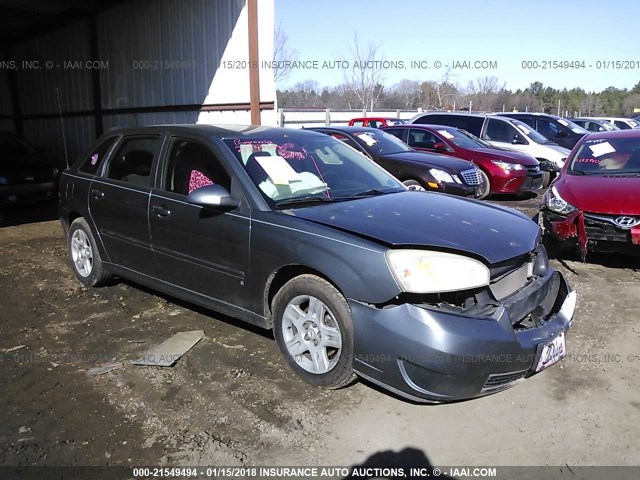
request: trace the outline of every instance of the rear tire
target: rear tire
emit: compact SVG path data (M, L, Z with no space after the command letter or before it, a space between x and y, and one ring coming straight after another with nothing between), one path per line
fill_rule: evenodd
M97 287L105 284L114 277L106 268L102 261L92 232L84 218L77 218L70 224L68 235L68 246L69 256L74 273L81 284L87 287Z
M331 284L322 278L311 274L306 274L294 278L285 284L274 297L272 304L274 335L278 346L292 370L306 382L317 387L332 389L340 388L350 383L355 377L353 370L353 327L349 305L342 294Z
M542 188L547 188L549 185L552 179L552 173L548 171L543 171L542 182Z

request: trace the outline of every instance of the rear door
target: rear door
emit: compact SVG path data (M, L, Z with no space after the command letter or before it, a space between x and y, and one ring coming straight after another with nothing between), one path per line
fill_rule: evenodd
M154 275L153 256L151 251L148 218L148 206L151 189L151 173L161 150L162 135L130 135L123 137L115 147L113 153L102 170L102 175L94 178L89 189L89 210L100 238L105 248L109 261L124 268L148 275Z
M199 139L186 136L174 136L169 139L167 152L159 169L159 178L150 196L149 209L149 220L154 257L158 278L169 283L226 303L247 307L249 298L245 291L245 280L248 273L249 256L250 210L239 185L233 180L220 155L211 145ZM187 195L196 188L212 184L222 185L241 201L241 206L231 211L208 209L187 202Z

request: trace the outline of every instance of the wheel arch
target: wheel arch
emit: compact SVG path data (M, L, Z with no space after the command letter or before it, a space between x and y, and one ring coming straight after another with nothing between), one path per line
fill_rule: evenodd
M263 311L269 327L273 327L272 309L271 309L273 300L278 291L289 281L301 275L308 274L315 275L325 280L338 290L343 297L347 298L344 291L328 276L322 272L314 268L300 264L289 264L278 268L268 277L263 294Z

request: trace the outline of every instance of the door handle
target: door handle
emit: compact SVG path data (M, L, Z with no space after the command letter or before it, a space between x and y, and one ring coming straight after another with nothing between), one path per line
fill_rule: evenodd
M170 215L171 211L164 206L153 206L152 210L157 216L162 217L166 217Z
M101 190L97 189L92 189L91 194L92 192L92 196L96 199L100 199L104 197L104 194Z

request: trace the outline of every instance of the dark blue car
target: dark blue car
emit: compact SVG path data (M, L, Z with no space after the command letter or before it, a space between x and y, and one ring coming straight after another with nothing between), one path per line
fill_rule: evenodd
M319 387L337 388L348 384L358 375L412 400L441 402L470 398L500 391L560 360L565 354L565 333L574 317L575 295L561 274L549 266L537 224L513 210L438 193L411 191L364 155L330 136L307 131L258 127L223 128L201 125L117 129L103 136L77 163L63 173L60 184L60 212L74 274L84 286L105 285L116 275L274 331L278 347L293 370L306 381Z

